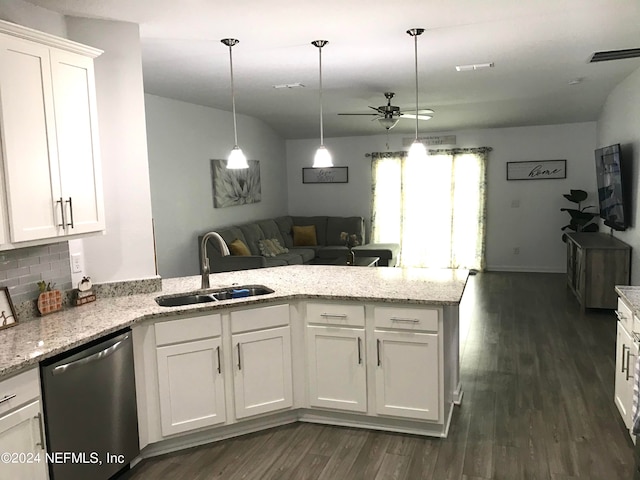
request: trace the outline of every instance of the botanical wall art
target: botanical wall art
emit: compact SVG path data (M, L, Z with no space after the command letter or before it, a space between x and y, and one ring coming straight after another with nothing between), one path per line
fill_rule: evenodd
M259 160L248 160L249 169L226 169L226 160L215 159L211 161L211 167L213 187L214 207L218 208L255 203L261 201L261 186Z

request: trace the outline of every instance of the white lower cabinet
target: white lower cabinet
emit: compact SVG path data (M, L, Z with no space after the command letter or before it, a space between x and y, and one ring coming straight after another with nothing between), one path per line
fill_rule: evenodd
M47 470L43 420L39 386L39 376L37 368L0 382L0 453L9 454L9 459L4 458L0 466L0 478L15 480L44 480L48 478Z
M225 390L221 367L221 338L208 339L165 346L157 348L158 381L162 434L166 436L208 426L224 423L226 419L225 408Z
M359 412L367 412L367 405L366 361L364 344L365 332L364 328L358 329L324 326L311 326L307 327L307 371L309 390L309 404L313 407L331 408Z
M232 335L234 372L234 394L236 418L243 418L292 407L293 403L290 326L279 327Z
M624 327L622 322L618 321L617 326L616 359L615 388L615 403L627 428L632 429L632 411L633 383L635 364L638 352L632 338Z
M439 420L439 402L440 392L439 387L438 334L403 332L375 331L376 357L375 389L376 393L376 410L377 414L435 421Z

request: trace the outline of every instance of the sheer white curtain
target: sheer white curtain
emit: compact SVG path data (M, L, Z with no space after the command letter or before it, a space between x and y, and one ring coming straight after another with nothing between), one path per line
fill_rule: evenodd
M401 243L400 267L463 268L482 270L484 266L486 209L486 163L488 152L492 149L486 148L430 151L426 161L409 160L405 152L372 154L372 237L374 242Z

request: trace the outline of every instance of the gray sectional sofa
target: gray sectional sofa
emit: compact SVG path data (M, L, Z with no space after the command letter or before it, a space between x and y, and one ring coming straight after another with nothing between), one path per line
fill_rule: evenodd
M378 266L397 266L400 245L391 243L366 244L364 219L360 217L310 216L283 216L276 218L256 221L240 225L211 228L222 236L227 246L239 239L248 247L250 255L233 255L223 256L215 240L209 239L206 246L212 272L219 272L299 264L321 263L347 255L347 248L344 241L340 239L341 232L357 235L360 245L354 248L356 256L373 256L380 257ZM298 246L294 245L293 226L306 227L311 225L315 227L316 245ZM261 240L274 238L289 251L275 256L265 256L261 254L260 245ZM198 239L199 250L204 233Z

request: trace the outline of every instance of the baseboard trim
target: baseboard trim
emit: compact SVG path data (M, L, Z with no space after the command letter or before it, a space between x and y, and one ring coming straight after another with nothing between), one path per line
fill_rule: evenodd
M524 273L554 273L565 274L566 270L555 267L542 267L520 266L505 266L496 265L492 266L487 266L484 271L491 272L501 272Z

